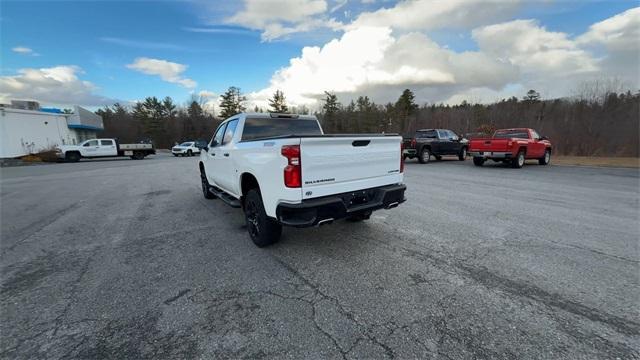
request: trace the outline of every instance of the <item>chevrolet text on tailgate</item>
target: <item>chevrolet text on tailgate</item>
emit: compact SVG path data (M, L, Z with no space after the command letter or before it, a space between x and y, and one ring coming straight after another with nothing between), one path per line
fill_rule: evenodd
M368 220L373 210L393 208L405 201L404 192L406 188L403 183L402 138L396 135L374 134L340 135L324 135L318 120L314 116L285 114L242 113L225 120L216 130L208 146L202 149L199 166L204 197L208 199L218 198L233 207L242 208L244 212L248 231L253 242L260 247L275 243L280 237L282 225L304 227L328 224L338 219L345 218L352 221Z

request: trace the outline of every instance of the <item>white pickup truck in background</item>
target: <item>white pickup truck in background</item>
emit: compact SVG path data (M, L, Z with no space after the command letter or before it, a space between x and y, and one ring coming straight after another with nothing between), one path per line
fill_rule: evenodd
M77 145L63 145L56 148L57 157L68 162L76 162L83 158L119 157L123 156L127 156L135 160L139 160L150 154L155 154L155 150L152 144L143 143L137 144L119 144L117 140L104 138L102 139L93 139L87 140Z
M304 227L327 224L343 217L353 221L367 220L374 210L393 208L405 201L404 194L406 187L403 183L402 137L396 135L374 134L340 135L324 135L318 120L314 116L283 114L242 113L225 120L217 129L209 145L201 150L199 165L203 193L206 199L219 198L229 205L243 208L250 237L258 247L269 245L279 240L282 225Z

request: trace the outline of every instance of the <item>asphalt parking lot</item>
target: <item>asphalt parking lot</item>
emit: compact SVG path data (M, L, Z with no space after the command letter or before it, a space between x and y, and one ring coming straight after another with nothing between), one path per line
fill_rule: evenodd
M241 211L201 196L196 158L179 158L164 153L141 161L107 160L1 169L1 287L0 358L298 358L550 358L627 359L640 357L639 172L635 169L594 168L530 165L518 170L495 164L476 169L470 162L446 161L422 165L408 160L405 169L408 201L396 209L375 212L369 221L361 223L339 222L327 227L304 229L285 228L280 243L265 249L256 248L247 235Z

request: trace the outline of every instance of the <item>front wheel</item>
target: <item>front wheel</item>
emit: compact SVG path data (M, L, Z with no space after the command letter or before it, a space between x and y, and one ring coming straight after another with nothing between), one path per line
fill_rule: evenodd
M208 182L205 172L201 169L200 173L201 177L201 182L202 190L204 198L208 199L212 199L216 198L215 194L211 192L210 188L210 184Z
M70 152L65 154L65 160L68 162L77 162L79 161L81 157L79 153L75 152Z
M550 162L551 151L548 149L544 151L546 152L545 153L543 157L539 159L539 164L542 165L548 165Z
M467 148L465 147L463 147L460 152L458 156L459 160L461 161L465 161L467 156Z
M244 208L245 218L248 231L251 239L257 247L264 247L276 243L280 238L282 230L282 225L267 216L265 211L260 193L258 189L251 189L247 194L245 199Z
M512 158L511 166L514 168L522 168L525 162L525 152L522 150L521 149L513 160Z
M192 150L188 150L187 152L187 156L191 157L192 156L193 156Z
M419 156L419 162L423 164L425 164L429 162L431 154L429 149L427 148L423 148Z
M485 160L484 158L480 157L474 157L473 160L474 165L477 166L482 166L484 164Z

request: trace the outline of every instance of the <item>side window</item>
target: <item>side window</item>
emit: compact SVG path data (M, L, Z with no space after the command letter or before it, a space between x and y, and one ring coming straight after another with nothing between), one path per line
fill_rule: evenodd
M458 137L456 133L450 130L447 131L449 136L448 137L453 140L458 140Z
M449 137L446 131L442 130L438 130L438 137L441 139L448 139Z
M113 144L113 140L100 140L101 147L102 146L112 146Z
M226 128L227 124L222 124L224 125L219 126L217 130L212 139L210 146L213 147L219 146L221 144L225 128Z
M532 138L537 140L538 139L541 137L539 135L535 130L531 130L531 134Z
M238 120L234 120L229 122L226 128L226 129L222 143L222 145L224 145L228 144L232 140L237 126Z
M89 141L88 141L82 146L87 147L94 146L98 146L98 140L91 140Z

